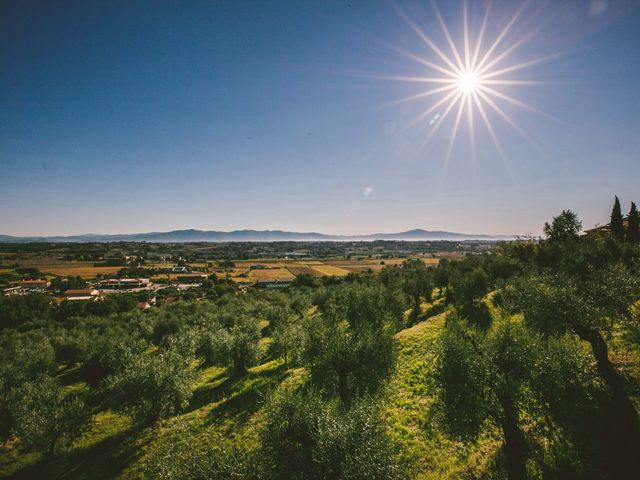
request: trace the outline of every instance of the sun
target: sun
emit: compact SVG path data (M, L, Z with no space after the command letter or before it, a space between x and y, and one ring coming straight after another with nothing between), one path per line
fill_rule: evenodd
M481 84L481 78L476 71L467 71L458 75L456 79L456 84L459 91L463 94L471 95L479 91Z
M448 159L462 123L466 120L470 138L470 150L475 155L476 126L481 123L504 160L507 160L492 123L492 117L497 116L538 149L539 147L502 107L506 104L532 112L546 114L504 91L504 87L518 87L546 83L525 79L518 72L518 78L509 78L513 74L554 57L539 58L517 63L511 60L514 52L531 38L533 34L514 35L518 21L522 17L530 17L525 11L529 2L525 1L492 41L487 41L487 31L491 2L487 3L479 30L473 39L469 19L467 0L462 0L462 34L458 41L454 40L435 2L431 3L447 44L439 45L407 14L394 4L395 9L417 36L426 46L431 55L425 57L399 48L391 48L421 65L421 72L414 76L376 76L377 78L427 84L433 84L432 88L392 103L421 101L427 98L437 99L406 127L424 125L428 133L424 142L426 144L448 117L453 117L452 130L449 139Z

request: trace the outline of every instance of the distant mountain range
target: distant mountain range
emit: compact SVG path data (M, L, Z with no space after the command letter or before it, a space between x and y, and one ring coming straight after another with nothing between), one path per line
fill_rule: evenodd
M262 242L285 241L358 241L391 240L419 241L434 240L451 240L455 241L472 240L485 240L492 241L513 239L515 236L503 235L469 234L440 231L430 231L417 229L396 233L379 233L364 235L331 235L314 232L293 232L277 230L237 230L228 232L218 231L205 231L189 229L164 232L157 232L126 234L87 234L68 236L61 236L21 237L5 235L0 235L0 242L7 243L60 242L73 242L77 243L96 242L149 242L170 243L193 242Z

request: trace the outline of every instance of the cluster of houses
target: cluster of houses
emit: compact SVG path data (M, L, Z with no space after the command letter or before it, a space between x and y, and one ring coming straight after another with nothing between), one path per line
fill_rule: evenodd
M164 282L162 284L154 283L150 278L113 278L89 282L88 288L66 290L63 295L70 300L86 300L97 296L122 292L131 292L154 291L170 286ZM13 282L9 288L5 288L3 292L5 296L22 295L34 293L52 294L51 281L37 279L39 280L24 280ZM182 275L177 275L171 283L179 290L200 286L208 277L204 274L199 275L186 273ZM181 269L175 273L183 273Z
M172 280L168 279L159 284L148 278L116 278L104 279L88 282L86 287L69 289L62 292L61 297L69 301L84 300L95 300L101 296L123 292L131 293L147 291L155 291L172 286L180 290L184 290L201 285L207 279L207 275L190 273L186 267L173 267L171 273L176 274ZM3 289L4 296L13 296L26 295L30 293L56 294L50 281L41 279L25 280L13 282L10 287ZM286 288L291 284L291 280L283 279L260 278L256 280L250 280L236 281L236 285L242 290L252 286L257 288L276 289ZM251 265L250 270L260 270L269 268L261 264Z
M122 292L137 292L154 290L156 287L150 279L138 278L134 279L106 279L95 282L91 287L80 289L69 289L63 292L63 296L69 300L86 300L94 298L100 295ZM11 287L4 289L4 294L8 296L19 295L25 295L31 293L51 293L51 282L46 280L21 280L13 283Z
M85 289L72 289L64 291L64 300L71 301L91 301L100 299L104 294L111 293L104 290L99 290L95 288L89 288ZM156 297L153 297L147 301L138 302L136 305L138 309L146 310L156 304Z
M25 295L29 293L47 293L51 285L51 282L44 280L24 280L22 281L14 282L11 287L4 289L4 294L8 296L17 295Z
M95 282L90 287L75 289L68 289L63 292L61 296L54 297L55 303L60 303L63 301L94 301L102 299L106 294L129 293L148 291L156 291L169 285L154 284L150 279L140 278L134 279L107 279ZM25 280L16 282L11 287L3 289L6 296L25 295L32 293L52 294L51 282L44 280ZM145 301L141 301L136 304L137 309L146 310L156 305L156 297L154 296ZM174 302L177 297L170 296L162 299L163 305L167 305Z
M69 289L64 292L64 297L68 300L91 300L96 298L101 295L123 292L137 292L153 290L154 284L148 279L108 279L97 282L95 286L91 288L79 289Z

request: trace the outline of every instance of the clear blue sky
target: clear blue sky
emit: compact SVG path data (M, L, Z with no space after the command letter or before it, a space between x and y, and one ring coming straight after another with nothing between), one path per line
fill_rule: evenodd
M353 234L421 228L477 233L539 234L543 223L566 207L577 211L587 226L607 221L614 194L619 195L626 210L631 199L640 202L640 14L637 1L533 1L508 37L506 46L537 27L538 33L514 52L505 65L553 54L558 56L517 73L518 78L544 80L546 84L510 86L503 91L549 114L553 119L502 102L501 106L540 147L533 147L496 114L490 116L510 167L506 166L485 130L479 128L474 159L463 127L444 168L451 127L444 123L427 144L428 123L404 129L432 100L388 104L429 87L425 85L373 78L375 74L423 76L429 70L387 46L398 46L434 61L438 59L385 0L281 1L256 0L79 2L3 0L0 9L0 233L19 235L144 232L188 228L225 230L251 228ZM428 1L398 3L443 49L447 47ZM497 0L488 24L487 39L493 39L521 3ZM456 41L461 41L462 3L454 0L439 3ZM470 0L470 18L477 31L484 3Z

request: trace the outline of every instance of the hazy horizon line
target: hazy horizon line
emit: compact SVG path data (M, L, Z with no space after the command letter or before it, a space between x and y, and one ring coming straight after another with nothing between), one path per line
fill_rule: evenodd
M299 234L316 234L334 237L353 237L379 235L391 235L419 231L433 233L446 233L471 236L478 235L500 237L519 237L536 236L533 232L523 233L497 233L475 232L471 233L458 230L450 230L439 228L432 228L416 227L391 231L374 231L362 233L330 233L320 230L306 230L275 228L258 228L252 227L228 229L229 230L217 229L191 228L175 228L164 230L158 229L150 230L98 232L68 233L50 234L30 234L10 233L0 232L0 236L4 236L20 238L37 238L70 237L113 236L161 234L191 231L205 233L219 233L226 234L240 232L277 232Z

